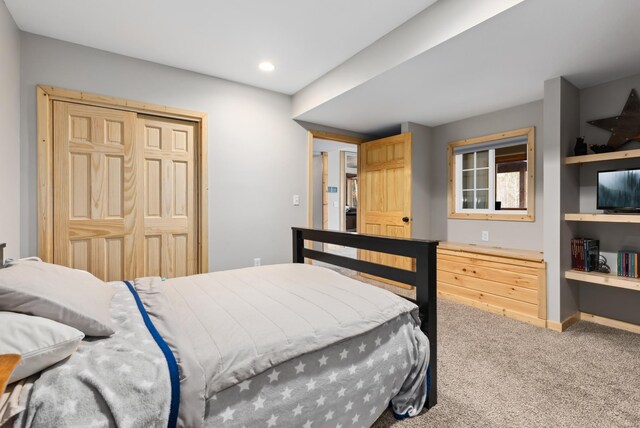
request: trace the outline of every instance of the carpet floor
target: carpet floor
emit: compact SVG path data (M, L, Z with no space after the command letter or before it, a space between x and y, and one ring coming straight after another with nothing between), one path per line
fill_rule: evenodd
M464 427L640 427L640 335L581 321L562 334L441 299L438 303L438 406L413 418L397 422L387 410L374 425L375 428ZM403 290L372 281L367 281L402 294L409 294Z

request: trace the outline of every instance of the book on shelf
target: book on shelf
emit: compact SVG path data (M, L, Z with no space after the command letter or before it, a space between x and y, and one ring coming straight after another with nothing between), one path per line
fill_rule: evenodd
M623 277L636 278L640 278L640 270L638 265L640 261L639 251L619 250L617 254L617 275Z
M575 238L571 240L571 269L588 272L598 270L600 254L599 244L599 240L584 238Z

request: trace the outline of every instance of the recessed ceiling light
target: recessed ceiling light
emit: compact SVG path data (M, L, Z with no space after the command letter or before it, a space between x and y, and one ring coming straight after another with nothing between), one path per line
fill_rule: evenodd
M270 72L274 71L275 67L271 62L265 61L266 62L261 62L258 67L259 67L259 69L266 72Z

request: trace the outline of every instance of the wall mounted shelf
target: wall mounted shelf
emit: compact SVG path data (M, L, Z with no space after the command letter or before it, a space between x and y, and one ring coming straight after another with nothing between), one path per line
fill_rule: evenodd
M638 291L640 291L640 278L630 278L617 276L616 274L609 274L598 272L586 272L571 270L565 271L565 278L569 279L582 281L612 287L628 289Z
M587 213L565 213L565 220L568 221L600 222L619 223L640 223L640 215L634 214L609 214Z
M565 158L565 164L569 165L574 164L579 164L623 159L640 158L640 149L634 149L632 150L622 151L606 153L595 154L591 154L579 156L571 156Z

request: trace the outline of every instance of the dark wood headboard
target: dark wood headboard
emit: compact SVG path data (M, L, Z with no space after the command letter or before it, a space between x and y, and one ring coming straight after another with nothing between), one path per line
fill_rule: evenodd
M428 396L427 408L433 407L437 402L437 304L436 299L437 249L438 241L432 241L396 238L383 237L370 235L293 227L293 263L304 263L305 258L311 259L411 285L416 288L416 300L409 299L418 305L421 322L421 329L429 339L430 349L429 374L430 384ZM416 271L411 271L305 248L304 240L339 245L388 254L414 258L416 262Z

